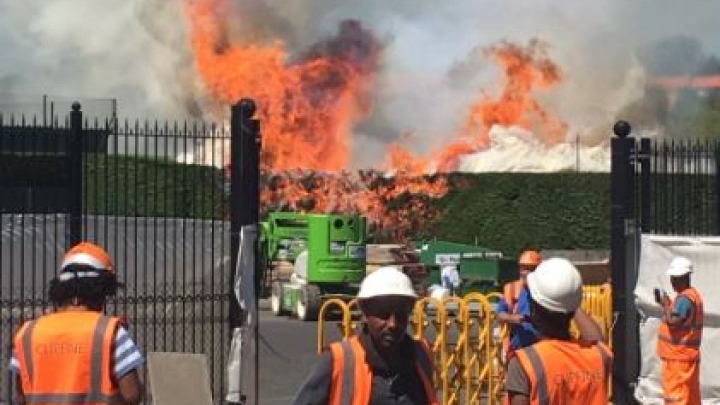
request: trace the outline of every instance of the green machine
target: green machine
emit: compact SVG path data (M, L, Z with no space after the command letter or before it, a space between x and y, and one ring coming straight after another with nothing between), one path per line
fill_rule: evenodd
M366 220L358 215L328 214L304 214L284 212L269 213L267 221L262 223L261 234L259 240L267 274L272 274L274 261L281 260L292 264L292 272L289 278L272 277L271 296L271 305L273 313L279 316L293 314L303 321L316 320L320 309L325 300L331 298L351 299L356 295L359 285L366 273Z
M461 282L457 294L461 296L473 292L479 292L485 294L501 290L503 285L509 281L517 279L518 275L516 259L506 257L500 252L487 248L475 245L470 245L441 241L420 242L420 260L429 270L429 275L426 281L426 287L433 284L441 285L441 268L445 265L453 265L457 268Z

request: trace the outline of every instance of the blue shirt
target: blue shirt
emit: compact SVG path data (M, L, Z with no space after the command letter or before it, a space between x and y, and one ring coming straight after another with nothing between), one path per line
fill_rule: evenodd
M690 299L680 294L674 302L672 314L677 316L685 320L690 314L693 305Z
M515 350L537 343L539 334L530 322L524 321L520 324L511 324L510 333L511 338L510 343L511 348ZM526 286L520 292L516 305L516 309L515 313L522 315L528 318L530 317L530 311L529 292ZM498 302L496 313L510 313L510 309L504 297Z

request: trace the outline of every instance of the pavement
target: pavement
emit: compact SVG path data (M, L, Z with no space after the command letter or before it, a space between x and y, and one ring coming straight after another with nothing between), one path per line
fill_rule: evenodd
M285 317L276 317L270 311L269 301L264 303L262 299L260 303L259 330L260 335L259 342L259 403L265 405L288 405L319 359L316 349L317 345L318 327L318 322L303 322L296 319ZM333 323L327 324L332 330L328 336L333 337L338 329Z

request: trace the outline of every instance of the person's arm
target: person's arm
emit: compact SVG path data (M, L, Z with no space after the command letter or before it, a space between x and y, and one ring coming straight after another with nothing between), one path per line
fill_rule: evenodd
M509 311L509 307L505 299L506 298L501 298L498 303L496 311L496 317L498 321L504 324L520 324L523 322L524 318L521 314L511 314Z
M589 342L601 342L605 340L604 334L601 328L585 311L580 308L575 311L574 319L580 335L580 339Z
M25 397L24 392L22 387L22 383L20 375L20 367L18 359L14 345L13 346L12 353L8 368L8 372L11 380L11 383L15 385L14 399L14 403L25 404Z
M117 330L114 344L113 359L113 375L117 383L119 392L126 404L133 405L139 404L143 398L144 394L144 387L139 377L138 369L142 366L145 360L127 331L124 327L119 326Z
M326 352L320 359L313 371L300 388L292 402L292 405L327 405L329 401L333 369L333 361L331 352Z
M14 403L16 403L20 405L24 405L26 403L21 381L20 376L19 374L15 373L13 376L14 381L16 386L15 401Z
M689 299L683 296L679 296L675 301L674 306L666 296L666 298L663 306L664 310L664 319L671 328L681 325L689 315L692 305Z
M136 405L140 403L143 397L144 388L141 382L136 369L126 374L118 380L118 388L123 399L127 405Z
M513 405L530 405L530 398L527 396L519 394L512 394L511 392L510 397L510 404Z
M517 357L510 358L507 368L506 381L506 389L511 405L529 405L531 388L529 380Z

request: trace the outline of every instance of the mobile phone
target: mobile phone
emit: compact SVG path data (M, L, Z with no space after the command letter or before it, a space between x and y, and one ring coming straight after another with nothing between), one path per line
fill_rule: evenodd
M654 292L655 300L657 303L662 305L663 303L663 294L660 289L656 288L655 287Z

